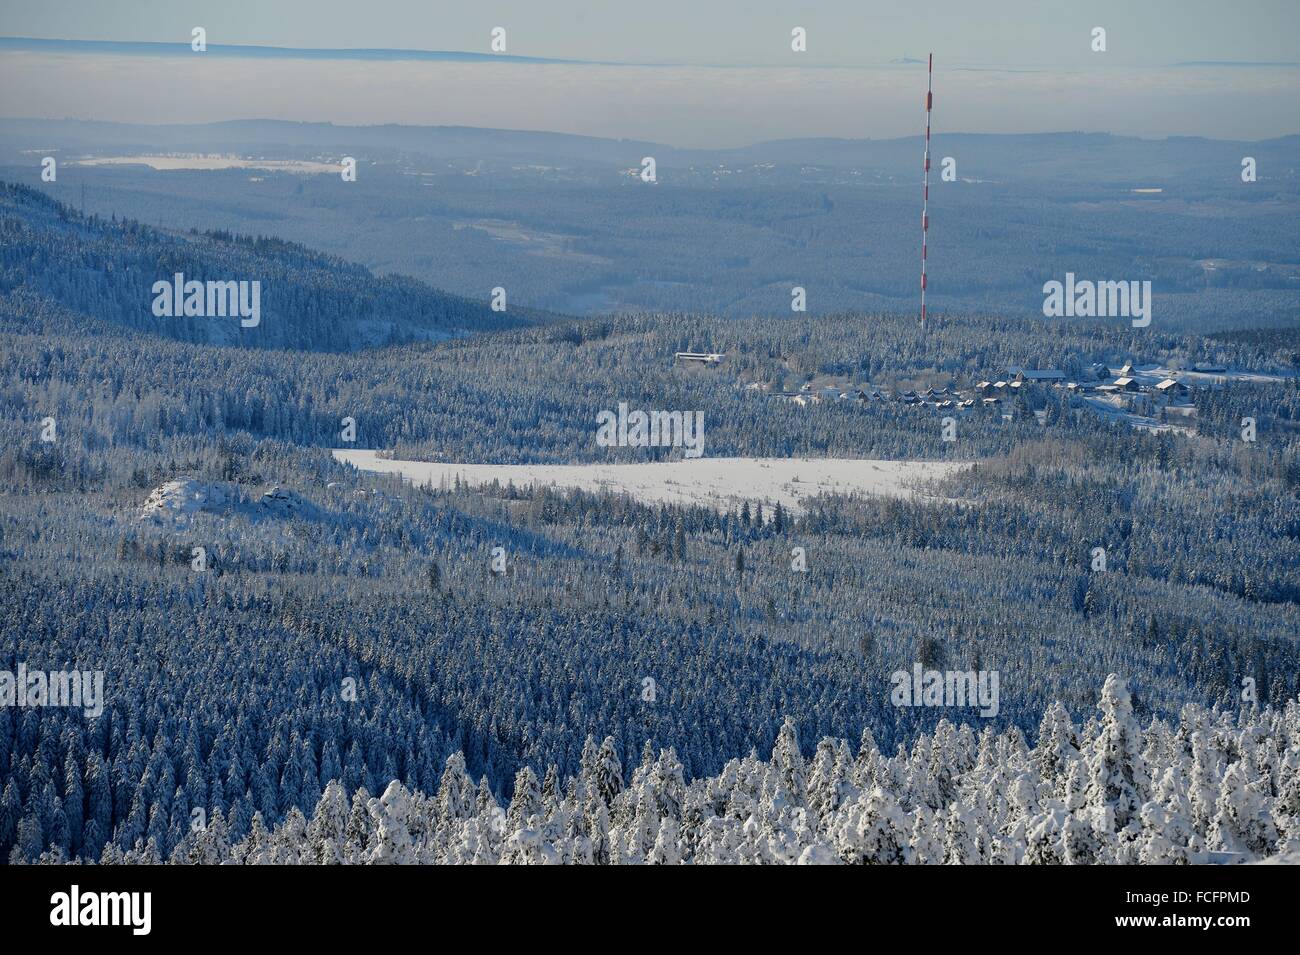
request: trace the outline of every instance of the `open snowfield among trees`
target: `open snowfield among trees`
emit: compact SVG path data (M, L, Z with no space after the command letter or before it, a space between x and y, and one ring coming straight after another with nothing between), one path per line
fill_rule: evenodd
M966 463L815 458L708 458L620 465L492 465L398 460L382 457L379 451L337 449L333 457L362 471L399 474L414 484L448 488L458 480L473 487L496 482L503 486L513 483L520 488L543 484L594 492L626 493L642 503L710 506L722 512L736 511L745 501L773 505L777 503L797 514L809 499L825 492L843 495L864 494L903 498L925 494L924 482L946 477L971 467Z

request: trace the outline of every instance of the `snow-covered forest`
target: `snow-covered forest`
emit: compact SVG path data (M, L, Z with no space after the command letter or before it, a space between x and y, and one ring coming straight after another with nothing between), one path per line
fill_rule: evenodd
M329 781L309 815L293 807L281 823L269 829L258 812L244 837L235 839L220 810L167 853L143 836L127 852L110 844L100 863L250 864L654 864L960 864L1037 865L1242 863L1271 857L1300 858L1300 705L1233 713L1188 706L1174 724L1155 719L1144 729L1134 717L1125 681L1108 677L1096 711L1079 726L1059 703L1045 711L1033 749L1017 729L999 733L944 721L892 755L881 752L868 729L857 741L824 737L806 758L793 722L783 723L768 760L753 754L729 761L718 775L688 781L675 751L646 746L637 765L625 767L612 738L586 740L577 774L563 778L552 764L541 777L530 765L518 770L510 801L499 802L485 778L476 785L459 753L449 756L435 792L413 792L395 780L376 796ZM66 861L62 852L42 854L41 863Z
M0 706L0 860L289 858L444 861L934 861L1239 860L1295 848L1300 611L1300 395L1295 380L1207 391L1195 434L1142 433L1083 414L1056 390L1029 386L1001 412L963 417L956 442L943 442L934 409L836 404L803 409L746 392L743 381L782 386L822 375L971 379L1013 365L1210 361L1281 373L1295 366L1294 336L1218 339L966 316L922 344L905 316L721 320L682 313L568 322L533 314L523 324L421 287L422 316L385 348L363 348L379 314L352 315L358 297L389 307L407 292L358 268L326 283L331 264L302 248L215 235L183 237L86 217L15 188L0 195L0 666L103 671L104 712ZM797 515L754 501L727 512L543 487L418 488L344 467L331 457L344 417L356 418L358 443L425 460L568 462L650 460L659 450L597 447L594 414L623 400L705 411L709 454L947 459L975 463L915 500L818 498ZM171 272L180 246L186 272L229 265L298 282L299 347L227 346L118 319L149 300L147 279ZM895 707L888 675L913 663L1002 674L999 713ZM725 370L677 369L671 353L699 347L729 352ZM203 496L192 509L149 508L179 485ZM1258 441L1239 439L1242 416L1258 418ZM1249 679L1260 709L1241 697Z

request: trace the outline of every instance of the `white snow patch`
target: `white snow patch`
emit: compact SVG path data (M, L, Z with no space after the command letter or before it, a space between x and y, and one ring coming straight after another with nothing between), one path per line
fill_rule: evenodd
M1161 366L1135 368L1139 377L1145 376L1157 380L1173 378L1188 386L1203 387L1234 382L1242 382L1254 384L1276 384L1283 383L1296 376L1295 372L1272 373L1230 368L1217 372L1203 372L1192 370L1174 370Z
M315 516L316 510L315 505L308 501L294 490L275 485L263 494L258 503L265 513L280 518L291 518L301 516Z
M298 174L339 174L343 167L340 163L300 160L245 159L231 156L180 154L150 155L88 157L70 161L74 165L97 166L144 165L158 171L197 170L251 169L288 172Z
M335 449L335 459L364 471L397 474L417 485L452 486L458 475L462 483L477 486L497 481L503 486L512 481L517 486L549 485L628 494L643 502L710 506L722 511L734 510L743 501L759 501L799 512L807 500L823 493L862 494L902 497L923 494L920 484L970 468L973 462L941 462L824 458L702 458L668 462L603 465L494 465L407 461L381 458L376 450Z
M219 512L224 510L235 502L222 484L213 482L205 482L189 478L168 481L151 491L142 509L145 516L188 518L202 511Z
M831 847L823 843L816 843L805 848L799 857L797 863L799 865L839 865L841 860Z
M164 483L150 492L142 508L142 517L180 522L192 521L200 513L228 516L241 515L255 521L264 519L283 520L320 518L323 514L315 504L292 489L277 485L272 486L255 501L248 500L239 488L227 482L198 480L193 478L181 478Z

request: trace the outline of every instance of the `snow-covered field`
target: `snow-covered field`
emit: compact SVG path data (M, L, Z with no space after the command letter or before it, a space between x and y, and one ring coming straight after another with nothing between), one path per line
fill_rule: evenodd
M93 157L76 160L74 164L87 166L144 165L158 171L199 170L250 169L287 172L301 174L338 174L342 168L340 164L301 160L287 160L245 159L229 156L171 155L135 155L131 156Z
M1179 422L1169 421L1161 422L1154 417L1140 415L1125 409L1118 397L1101 397L1089 396L1084 399L1084 405L1097 414L1115 423L1125 423L1140 431L1161 432L1189 435L1195 434L1196 430L1187 423L1196 419L1183 416L1178 410L1171 413L1179 416Z
M1135 368L1136 376L1140 381L1153 383L1171 377L1190 387L1206 387L1235 382L1242 382L1254 384L1273 384L1282 383L1295 376L1294 373L1272 373L1230 368L1220 372L1201 372L1193 370L1173 370L1157 365L1139 366Z
M334 458L364 471L399 474L415 484L451 485L459 474L461 481L474 486L497 481L522 487L538 484L629 494L641 501L683 504L701 504L729 511L744 500L766 502L799 512L806 500L824 492L844 494L858 493L902 497L924 492L920 484L972 466L968 463L844 459L706 458L658 463L603 465L489 465L391 460L379 457L376 450L335 450Z

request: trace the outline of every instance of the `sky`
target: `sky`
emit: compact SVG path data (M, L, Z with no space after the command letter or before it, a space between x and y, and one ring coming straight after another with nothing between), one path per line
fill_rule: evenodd
M1300 0L1142 0L1007 0L886 3L852 0L777 3L770 0L543 0L443 3L426 0L43 0L40 4L0 0L0 37L99 41L79 50L0 44L0 116L64 117L132 122L201 122L250 117L360 124L389 122L539 129L698 146L732 146L765 139L811 136L884 138L916 134L923 77L918 61L933 50L936 60L936 126L951 132L1101 131L1152 137L1184 135L1253 140L1300 132ZM220 56L223 44L302 49L462 51L486 55L480 61ZM570 61L552 64L524 63L491 56L491 30L505 28L508 55ZM112 43L172 43L173 56L143 55L113 47ZM187 44L196 25L206 29L210 54L192 53ZM806 29L807 52L791 51L791 29ZM1106 29L1106 52L1092 51L1094 26Z

